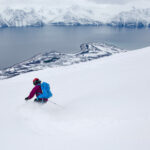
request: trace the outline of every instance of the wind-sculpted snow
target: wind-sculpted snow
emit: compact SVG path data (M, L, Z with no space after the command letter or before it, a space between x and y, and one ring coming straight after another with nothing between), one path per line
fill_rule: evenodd
M62 8L42 8L38 9L30 8L22 8L18 9L14 8L10 8L4 9L0 11L0 27L14 27L33 26L54 25L66 25L64 26L73 25L106 25L120 27L126 27L133 28L150 27L150 8L144 9L140 9L132 8L126 11L122 9L120 10L116 10L114 13L115 8L112 9L108 8L108 12L106 8L96 7L92 8L88 7L82 7L77 5L77 6L66 7Z
M48 67L64 66L82 62L90 61L96 59L107 56L109 56L116 53L124 52L126 51L111 45L103 43L85 43L87 44L83 44L79 47L81 47L81 51L79 53L73 54L67 54L54 52L50 52L42 54L39 54L30 59L18 64L0 71L0 79L3 79L13 77L20 74L28 72L40 70L45 68Z

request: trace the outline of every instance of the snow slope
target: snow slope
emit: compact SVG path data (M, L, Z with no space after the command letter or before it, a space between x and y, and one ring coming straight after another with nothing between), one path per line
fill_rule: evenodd
M113 55L113 56L88 62L63 67L52 68L20 75L9 79L0 81L1 100L0 101L0 149L5 150L34 150L32 149L41 150L71 150L142 150L149 150L150 146L150 108L150 96L149 92L150 86L150 73L149 69L150 57L150 47L134 51ZM41 80L49 82L51 85L51 89L54 95L47 104L43 105L35 104L31 101L26 102L24 99L32 87L32 79L38 76ZM55 102L61 106L56 105L50 102Z

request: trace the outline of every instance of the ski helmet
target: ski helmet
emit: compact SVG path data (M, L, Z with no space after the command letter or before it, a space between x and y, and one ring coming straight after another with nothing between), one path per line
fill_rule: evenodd
M41 81L37 78L36 77L33 81L34 86L35 85L39 83L41 83Z

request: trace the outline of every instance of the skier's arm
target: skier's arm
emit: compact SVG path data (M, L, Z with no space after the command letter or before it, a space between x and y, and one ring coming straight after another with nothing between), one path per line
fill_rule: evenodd
M37 87L35 86L30 93L28 97L28 99L32 99L36 93L36 91Z

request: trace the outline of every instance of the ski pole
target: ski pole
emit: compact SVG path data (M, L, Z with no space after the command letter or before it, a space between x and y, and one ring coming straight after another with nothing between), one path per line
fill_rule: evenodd
M62 108L64 107L54 102L50 101L52 103Z

